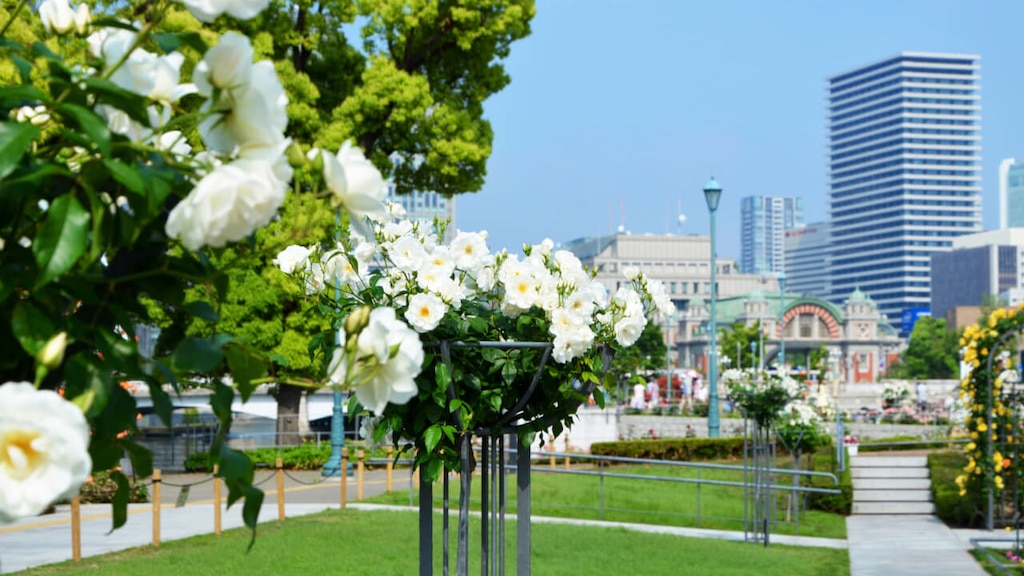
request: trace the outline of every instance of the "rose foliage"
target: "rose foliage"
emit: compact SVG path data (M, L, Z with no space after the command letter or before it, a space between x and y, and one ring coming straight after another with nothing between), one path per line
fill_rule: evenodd
M118 20L107 14L91 14L85 3L72 10L66 0L44 0L35 15L27 1L14 4L0 16L0 50L9 82L0 87L0 350L0 439L0 521L39 512L40 506L74 493L90 471L114 470L125 453L143 478L151 473L151 454L132 440L136 419L135 400L119 383L128 380L148 384L156 413L168 424L172 406L164 385L176 390L183 375L200 378L211 391L211 405L223 424L211 450L229 489L229 503L245 497L244 518L253 527L263 494L252 486L253 469L247 458L225 446L234 395L247 396L263 372L263 360L244 343L228 334L183 338L166 358L143 358L135 338L134 326L151 321L142 301L150 300L200 318L216 320L217 297L227 289L224 271L211 264L218 249L246 238L273 219L291 182L292 170L286 158L286 96L270 61L253 62L253 47L245 35L227 32L209 47L197 33L167 33L162 26L169 15L188 18L179 6L166 0L141 3L130 12L135 20ZM204 22L225 13L238 19L254 16L266 0L188 0L184 6ZM130 485L116 469L115 528L124 522ZM203 56L188 81L181 49ZM208 300L184 302L186 288L204 287ZM230 385L219 377L231 371Z
M485 232L456 231L445 243L445 224L407 221L398 206L369 210L380 184L367 163L344 149L335 157L324 155L328 187L344 206L361 206L366 219L360 226L339 229L337 242L319 246L291 246L276 258L281 271L294 275L319 302L319 310L340 327L337 334L321 334L310 343L311 353L331 355L328 377L333 384L354 390L353 401L374 413L380 419L373 431L377 442L390 432L400 445L410 441L415 448L415 461L428 481L438 478L443 469L460 470L458 443L466 435L516 430L527 443L538 430L552 429L557 436L592 392L596 402L603 403L604 349L613 343L628 347L636 342L655 309L667 314L672 305L662 285L631 269L628 285L611 294L571 252L554 250L551 240L524 248L525 256L489 251ZM345 189L330 175L337 165L365 169L359 185Z

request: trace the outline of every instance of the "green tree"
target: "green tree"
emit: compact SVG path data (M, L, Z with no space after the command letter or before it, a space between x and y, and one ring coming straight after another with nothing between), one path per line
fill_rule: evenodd
M721 355L731 359L730 367L754 367L757 363L757 357L755 351L751 349L751 342L759 342L761 334L761 325L759 320L749 326L742 322L737 322L728 327L720 328L718 340L720 347ZM738 348L740 356L738 364L735 357Z
M938 379L955 377L958 370L958 338L956 333L947 329L945 320L922 316L915 324L909 339L908 345L901 357L901 364L898 371L905 378L919 378Z

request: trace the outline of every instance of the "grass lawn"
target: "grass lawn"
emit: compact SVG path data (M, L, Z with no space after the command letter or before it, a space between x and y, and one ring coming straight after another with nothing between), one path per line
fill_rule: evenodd
M605 477L603 485L599 477L545 473L545 466L534 465L532 477L532 515L562 517L743 531L744 492L742 487L703 485L698 489L696 484L665 481L648 481ZM798 531L793 523L779 523L772 533L846 539L845 517L835 514L809 510L800 516ZM742 481L742 473L730 470L703 470L666 466L622 465L604 469L612 473L663 476L675 478L695 478L699 475L704 480ZM370 502L409 505L409 491L400 491L374 498ZM515 475L509 475L507 487L510 513L515 510ZM779 491L777 495L778 512L777 519L785 520L786 493ZM476 476L472 494L475 509L479 509L480 493L480 478ZM452 507L457 508L458 488L457 477L452 476L451 491ZM441 484L436 484L434 491L435 506L440 507L442 495ZM790 475L779 475L776 484L790 483ZM699 519L697 505L699 492L700 502ZM600 511L602 494L604 511ZM412 500L418 503L418 492Z
M246 553L250 533L242 529L227 531L220 536L209 535L168 542L159 548L145 547L16 573L21 576L96 574L124 576L189 575L247 576L338 573L348 576L407 576L418 573L418 519L416 513L344 510L289 519L284 522L261 524L254 549ZM728 575L792 576L849 575L849 562L847 550L789 547L775 544L768 548L752 544L639 533L620 529L533 524L532 572L549 576L578 576L582 574L630 574L686 576ZM514 531L510 529L507 556L514 561ZM471 538L478 547L479 523L471 526ZM471 572L479 571L479 558L470 558ZM440 549L435 552L435 572L440 574ZM436 540L440 540L440 520L435 520Z

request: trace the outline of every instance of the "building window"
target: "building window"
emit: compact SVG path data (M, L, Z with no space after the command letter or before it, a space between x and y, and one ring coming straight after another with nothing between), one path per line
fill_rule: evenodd
M816 317L814 315L804 314L799 316L799 322L800 338L811 338L813 337L812 333L814 321Z

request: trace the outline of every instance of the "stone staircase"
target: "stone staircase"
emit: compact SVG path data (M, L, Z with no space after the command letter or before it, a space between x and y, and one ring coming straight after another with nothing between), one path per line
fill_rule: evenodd
M849 462L854 489L852 514L935 514L935 509L932 500L929 472L925 456L865 456L859 455L850 458Z

